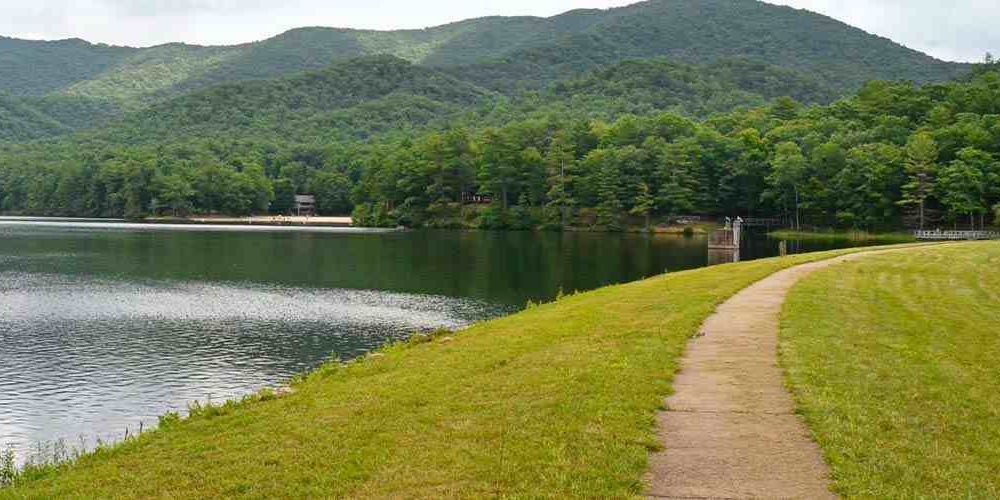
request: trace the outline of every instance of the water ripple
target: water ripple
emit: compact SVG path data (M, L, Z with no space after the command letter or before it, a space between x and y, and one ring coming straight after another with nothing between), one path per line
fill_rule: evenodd
M0 443L9 442L23 450L32 442L63 438L75 443L79 436L121 436L126 427L137 428L140 420L148 427L162 412L184 410L190 401L234 397L281 382L332 357L352 358L417 329L461 327L475 319L501 312L478 301L442 297L372 291L305 289L252 285L118 281L54 274L0 272Z

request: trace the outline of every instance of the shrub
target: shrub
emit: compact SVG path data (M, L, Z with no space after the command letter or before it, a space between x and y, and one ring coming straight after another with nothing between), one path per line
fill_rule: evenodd
M477 226L482 229L505 229L507 226L503 210L497 206L490 206L490 207L483 209L480 213Z
M15 462L15 454L12 445L8 445L0 454L0 487L10 486L15 482L18 476L18 471Z
M160 428L165 429L169 428L177 424L181 421L181 417L179 413L175 412L168 412L158 418L158 423Z

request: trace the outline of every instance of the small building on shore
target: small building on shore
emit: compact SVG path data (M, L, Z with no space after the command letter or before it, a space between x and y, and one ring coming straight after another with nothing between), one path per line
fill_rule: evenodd
M481 205L492 204L494 200L491 194L484 194L469 192L462 192L462 200L463 204L476 204Z
M292 211L296 216L312 216L316 215L316 203L314 195L295 195L295 202Z

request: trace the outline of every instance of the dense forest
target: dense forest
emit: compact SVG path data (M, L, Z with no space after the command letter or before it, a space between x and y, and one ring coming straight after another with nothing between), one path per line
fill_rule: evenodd
M26 177L35 177L38 188L56 185L42 175L70 175L86 164L102 168L122 157L155 159L160 171L186 170L198 152L230 165L243 165L247 154L258 156L270 180L279 178L281 168L294 169L303 164L314 170L329 169L331 160L307 154L308 160L285 158L302 156L301 151L360 150L362 142L400 140L451 127L481 128L488 125L501 126L514 121L557 116L584 119L614 120L629 113L643 115L667 110L690 117L704 117L740 106L761 106L777 96L792 95L809 102L821 102L831 96L826 89L794 71L747 60L724 60L705 66L686 65L659 59L625 62L577 79L559 82L548 89L511 98L473 85L439 70L418 66L391 56L373 56L337 63L324 70L305 72L278 79L225 84L174 98L129 115L118 124L62 139L9 145L0 151L0 177L9 181L0 191L25 193ZM9 195L0 207L7 212L122 216L125 212L123 203L91 203L79 208L87 197L76 197L73 204L52 201L52 195ZM194 202L176 206L181 211L243 212L268 209L267 205ZM25 133L32 128L65 126L39 111L25 126L3 128L9 134ZM74 99L70 97L9 98L15 104ZM295 189L313 190L299 175ZM325 205L327 209L345 206L342 193L338 202ZM132 215L151 210L137 206ZM270 209L280 211L281 202Z
M287 212L296 193L315 193L321 214L353 213L360 224L490 228L575 227L610 230L651 226L681 214L781 216L800 224L874 229L988 223L997 202L1000 96L996 66L946 63L814 13L748 0L653 0L617 9L572 11L552 18L482 18L427 29L386 32L320 28L297 29L261 42L223 47L172 44L142 49L93 45L80 40L37 42L0 38L0 213L135 218L158 214Z
M580 227L618 231L628 225L647 226L683 214L783 216L800 224L875 229L986 224L1000 198L1000 73L988 66L962 81L932 85L872 81L854 96L826 105L805 105L785 96L763 106L747 107L698 119L650 106L646 112L608 117L586 112L586 90L601 74L557 85L546 97L508 103L468 86L469 91L425 70L391 58L366 59L348 68L378 68L387 87L370 89L376 98L402 85L421 89L427 100L489 102L480 114L466 111L440 123L353 140L323 140L323 122L317 122L305 143L292 141L266 121L257 129L252 114L247 128L215 135L178 133L172 140L150 141L130 135L138 126L66 140L3 146L0 150L0 209L12 213L139 217L153 213L218 212L236 214L287 211L295 192L315 192L321 213L354 213L359 224L489 228ZM306 109L314 98L325 108L341 100L318 87L317 92L280 93ZM173 108L153 134L169 136L169 129L183 129L185 108ZM296 77L341 82L357 77L343 65L326 73ZM657 97L669 85L632 86L629 95ZM253 106L251 93L235 96L227 108ZM263 95L274 97L279 84L252 83ZM567 105L552 104L560 93L575 88ZM209 103L231 94L222 88L207 93ZM612 78L604 78L607 88L631 88ZM648 81L645 71L633 71L634 82ZM653 61L634 65L675 68L669 64ZM606 87L597 94L613 99ZM608 103L599 101L593 109L604 109Z
M420 30L376 31L324 28L299 28L263 41L231 46L197 46L177 43L145 48L114 47L77 40L27 41L0 37L0 93L15 97L70 97L74 100L49 100L43 112L23 101L0 115L0 140L22 140L55 136L101 126L124 113L137 112L179 96L227 84L281 78L302 71L323 70L335 62L377 55L391 55L446 74L475 86L515 98L525 92L544 91L557 82L585 78L589 73L630 60L660 58L689 65L710 66L720 61L747 60L790 72L779 79L797 82L798 92L788 94L800 100L827 102L858 89L869 79L907 80L919 83L947 81L969 71L969 65L944 62L820 15L752 0L652 0L625 7L605 10L577 10L549 18L520 17L475 19ZM750 81L735 82L739 73L711 75L745 87ZM718 109L724 104L720 100L709 108Z
M0 38L0 89L14 95L43 95L59 91L81 96L129 99L184 92L210 85L243 80L272 78L296 71L326 68L332 61L387 54L432 67L450 68L488 87L508 85L492 81L491 73L504 82L512 78L526 79L519 85L537 87L627 59L663 57L692 64L711 63L720 58L746 57L819 75L841 89L854 90L869 79L905 79L920 82L950 79L964 70L966 65L943 62L824 16L805 11L748 0L653 0L607 10L576 10L548 18L522 17L493 17L474 19L420 30L376 31L324 28L300 28L263 41L231 46L209 47L173 44L141 49L89 44L80 40L40 42Z
M806 107L788 98L778 99L773 105L715 115L699 123L672 113L624 116L613 122L594 120L531 119L480 130L453 129L373 147L361 156L362 177L354 193L356 220L372 225L395 225L507 228L582 226L618 230L630 215L648 224L681 214L783 216L797 224L875 229L963 225L980 227L993 218L991 211L1000 207L1000 73L986 70L968 81L919 87L909 83L870 82L855 96L827 106ZM471 207L460 202L471 193L488 194L494 202L487 207Z

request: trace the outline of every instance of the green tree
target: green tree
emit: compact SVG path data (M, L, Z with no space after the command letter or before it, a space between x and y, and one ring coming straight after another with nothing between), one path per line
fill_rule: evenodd
M622 230L621 219L623 205L621 197L620 173L615 162L607 162L600 171L598 179L600 203L597 208L597 225L609 231L618 231Z
M521 157L521 151L509 135L502 130L488 129L483 133L481 148L481 162L479 172L479 177L481 185L485 191L492 194L498 198L502 209L506 210L509 205L509 197L516 184L518 175L518 167Z
M296 191L294 182L287 178L281 178L273 181L274 195L274 199L270 206L270 212L277 214L289 214L295 206L295 199Z
M939 152L937 144L933 137L928 133L922 132L912 135L906 147L906 170L908 177L908 181L903 187L903 194L900 203L904 205L916 205L918 209L919 228L923 230L926 220L926 206L928 198L933 194Z
M309 181L309 170L307 166L301 162L297 161L293 161L282 166L278 175L279 178L290 180L294 193L306 193L310 191Z
M938 197L947 208L952 221L956 221L959 215L969 215L970 228L975 228L975 215L985 212L987 207L983 204L984 184L984 176L982 171L978 169L972 164L961 159L958 159L940 169L938 181L936 186Z
M569 211L575 202L572 192L573 175L575 171L575 148L570 136L566 131L560 130L554 135L544 160L548 176L548 206L558 209L561 227L566 227L568 223Z
M794 224L796 229L801 229L800 212L800 187L807 177L807 162L799 145L792 142L785 142L777 145L771 164L773 169L767 180L781 199L790 198L794 206Z
M695 210L698 182L694 171L696 166L693 159L694 153L689 142L682 142L662 145L656 153L658 160L658 167L654 175L659 183L657 194L657 206L662 213L671 216Z
M126 161L123 165L124 182L120 189L120 198L124 200L123 216L128 219L140 219L146 216L148 207L150 207L153 197L152 189L156 173L155 169L150 162L136 159Z
M634 200L630 214L644 217L644 229L648 232L651 227L651 214L656 205L656 199L652 194L648 185L644 182L640 184L639 192Z
M900 198L901 186L905 182L904 153L897 145L877 143L858 146L847 152L845 167L832 175L831 190L836 198L836 220L839 225L864 229L893 226L899 222L899 205L895 202Z
M160 202L163 203L171 209L173 216L185 215L193 208L192 201L196 193L190 181L178 174L173 174L159 177L157 181L156 195Z
M351 213L352 205L350 201L351 183L349 177L342 173L322 171L313 176L312 184L316 198L316 205L318 213L329 215L337 215Z

